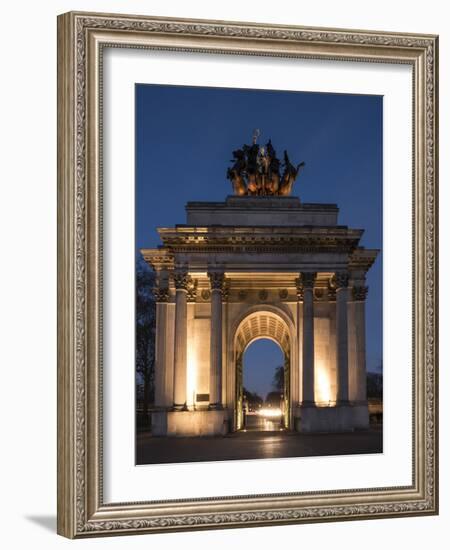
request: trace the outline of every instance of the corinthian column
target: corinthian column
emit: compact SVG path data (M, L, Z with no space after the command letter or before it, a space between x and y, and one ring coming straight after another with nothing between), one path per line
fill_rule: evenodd
M348 296L348 274L344 272L335 273L336 291L336 354L337 384L337 400L338 404L346 404L349 400L348 344L348 316L347 312Z
M167 334L167 304L169 297L169 288L160 284L154 290L154 294L156 303L155 360L155 406L171 406L173 403L166 403L166 386L165 382L166 356L167 352L166 348Z
M209 399L210 403L209 407L212 409L222 409L222 296L224 285L224 273L220 271L212 271L208 273L210 279L211 289L211 325L210 356L210 394Z
M187 402L187 292L189 281L188 270L180 269L175 271L173 277L176 291L175 302L175 319L174 352L174 409L179 410L187 410L186 400Z
M301 274L299 281L299 291L303 298L303 328L302 351L303 364L302 375L302 406L312 406L315 404L314 387L315 384L314 379L314 301L313 292L316 273L310 273L306 272Z
M366 353L365 330L365 300L367 296L368 287L364 285L353 286L353 294L355 313L356 348L356 391L355 400L358 402L367 402L366 371Z

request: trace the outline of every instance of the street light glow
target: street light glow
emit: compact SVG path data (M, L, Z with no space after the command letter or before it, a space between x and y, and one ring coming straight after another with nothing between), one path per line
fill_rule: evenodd
M280 417L282 416L282 412L280 408L275 408L263 407L257 412L260 416L273 418L276 417Z

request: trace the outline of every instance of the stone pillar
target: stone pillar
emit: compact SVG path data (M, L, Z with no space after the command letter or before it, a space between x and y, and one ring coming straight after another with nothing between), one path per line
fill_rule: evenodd
M243 429L243 362L243 355L241 352L236 356L235 379L235 397L236 401L235 406L235 430Z
M300 283L300 289L303 299L303 326L302 349L302 406L315 406L314 385L314 299L313 292L316 273L310 273L306 272L301 274Z
M193 358L197 358L197 351L195 348L195 315L198 284L198 279L193 279L192 277L188 277L187 293L186 297L187 301L186 322L187 322L187 339L188 343L187 350L187 394L186 392L187 406L188 410L196 410L196 394L198 390L198 366L196 360Z
M187 410L187 333L187 291L189 283L189 278L187 270L179 269L174 272L173 277L176 291L175 302L175 324L174 347L174 401L173 405L175 410Z
M330 322L330 338L329 343L330 347L330 351L329 355L330 359L330 383L331 401L336 403L337 399L337 355L336 351L337 347L336 326L336 289L334 285L334 275L331 281L328 282L328 298Z
M349 400L349 383L348 360L348 314L347 310L348 298L348 274L344 272L335 273L336 293L336 357L337 379L337 404L348 404Z
M368 291L368 287L364 285L353 286L353 294L355 314L356 350L356 401L361 402L367 402L366 360L366 349L365 326L365 301Z
M222 296L224 285L224 273L221 271L212 271L208 273L210 279L211 289L211 318L210 361L210 382L209 409L222 409Z
M301 383L302 361L302 338L303 316L303 309L302 294L297 286L296 330L296 336L297 346L293 355L292 367L293 373L292 371L291 403L294 405L299 405L301 401Z
M156 320L155 343L155 404L157 407L170 406L173 404L166 402L165 374L167 349L166 345L167 341L167 304L169 297L169 288L165 286L157 286L154 290L156 305Z

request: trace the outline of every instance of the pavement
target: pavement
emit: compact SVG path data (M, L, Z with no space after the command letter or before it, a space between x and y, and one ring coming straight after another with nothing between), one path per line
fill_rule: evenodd
M381 426L372 427L368 430L355 431L350 433L337 433L303 434L281 429L279 423L273 422L271 430L269 426L262 430L253 425L246 429L225 436L207 437L155 437L147 432L139 432L137 436L136 461L137 465L148 464L256 459L359 454L382 453L382 430Z

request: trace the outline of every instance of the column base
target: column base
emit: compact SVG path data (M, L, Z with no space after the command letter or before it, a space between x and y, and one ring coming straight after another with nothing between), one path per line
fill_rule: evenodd
M228 411L225 409L217 410L183 411L183 415L178 411L154 411L152 414L152 435L158 436L179 437L213 436L224 435L229 431Z
M173 408L174 411L179 411L177 412L184 411L188 411L188 408L186 402L183 404L176 404L174 403L172 408Z
M208 410L213 411L219 411L223 410L223 405L220 403L210 403L208 406Z
M303 401L300 406L301 408L305 408L316 407L316 403L313 401Z
M312 406L307 404L298 406L294 412L294 426L296 431L303 433L317 433L350 432L356 429L367 429L369 426L369 417L367 405L353 405L351 402L346 404L337 404L331 407L324 407Z

